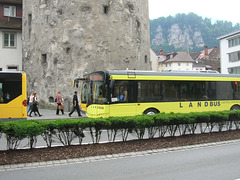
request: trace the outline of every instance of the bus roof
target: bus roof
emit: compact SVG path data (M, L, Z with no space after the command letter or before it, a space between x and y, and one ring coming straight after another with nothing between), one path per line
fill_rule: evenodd
M189 72L185 71L184 72L178 71L161 72L149 71L130 70L129 70L115 70L111 71L101 71L111 75L133 75L150 76L178 76L202 77L221 77L240 78L240 74L227 74L213 73L197 71L196 72L192 71ZM101 72L100 70L99 72Z

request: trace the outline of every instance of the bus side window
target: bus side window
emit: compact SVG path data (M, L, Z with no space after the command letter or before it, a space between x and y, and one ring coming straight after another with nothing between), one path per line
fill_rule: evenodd
M128 102L128 95L129 97L128 88L128 81L116 81L112 90L111 97L111 102L125 103Z
M3 83L0 83L0 103L3 103L4 102L4 98L3 87Z

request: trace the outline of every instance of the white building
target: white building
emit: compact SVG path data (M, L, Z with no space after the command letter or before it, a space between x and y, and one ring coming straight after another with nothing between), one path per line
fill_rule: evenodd
M162 55L160 55L159 60L159 64L158 69L159 71L168 70L193 70L193 62L194 62L192 58L189 54L188 52L175 52L173 53L169 53ZM161 57L163 56L164 58Z
M22 0L0 0L0 71L17 70L22 70Z
M4 40L4 34L6 37L6 33L7 34L11 36L14 36L14 42L15 40L13 47L5 46L4 47L4 43L1 43L0 46L0 56L1 54L0 61L0 71L17 70L21 71L22 69L22 48L21 31L15 31L7 29L0 29L0 42L3 42Z
M157 71L158 67L158 57L156 53L157 52L154 52L150 47L150 56L151 70L153 71Z
M240 30L222 36L217 38L220 42L220 46L221 62L221 73L224 74L240 74Z

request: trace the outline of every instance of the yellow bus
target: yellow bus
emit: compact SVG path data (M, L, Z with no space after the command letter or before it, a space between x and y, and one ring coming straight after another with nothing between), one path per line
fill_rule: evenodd
M26 74L23 72L13 72L9 71L5 72L1 71L0 74L0 120L3 121L25 119L27 118L27 99L26 80Z
M74 81L76 86L82 80L81 101L81 108L85 111L88 117L130 116L145 114L150 115L163 112L168 113L172 112L179 113L211 111L234 110L240 109L240 86L240 75L226 75L217 73L185 72L161 72L139 71L133 71L128 70L124 71L99 71L84 75L83 78L78 78Z

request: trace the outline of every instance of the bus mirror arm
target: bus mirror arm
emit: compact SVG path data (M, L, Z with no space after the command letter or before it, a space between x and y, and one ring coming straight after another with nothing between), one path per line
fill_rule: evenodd
M79 85L79 82L87 79L85 78L78 78L74 80L73 83L73 87L77 87L78 89Z
M115 82L115 80L111 80L110 83L109 87L111 88L109 89L113 89Z

